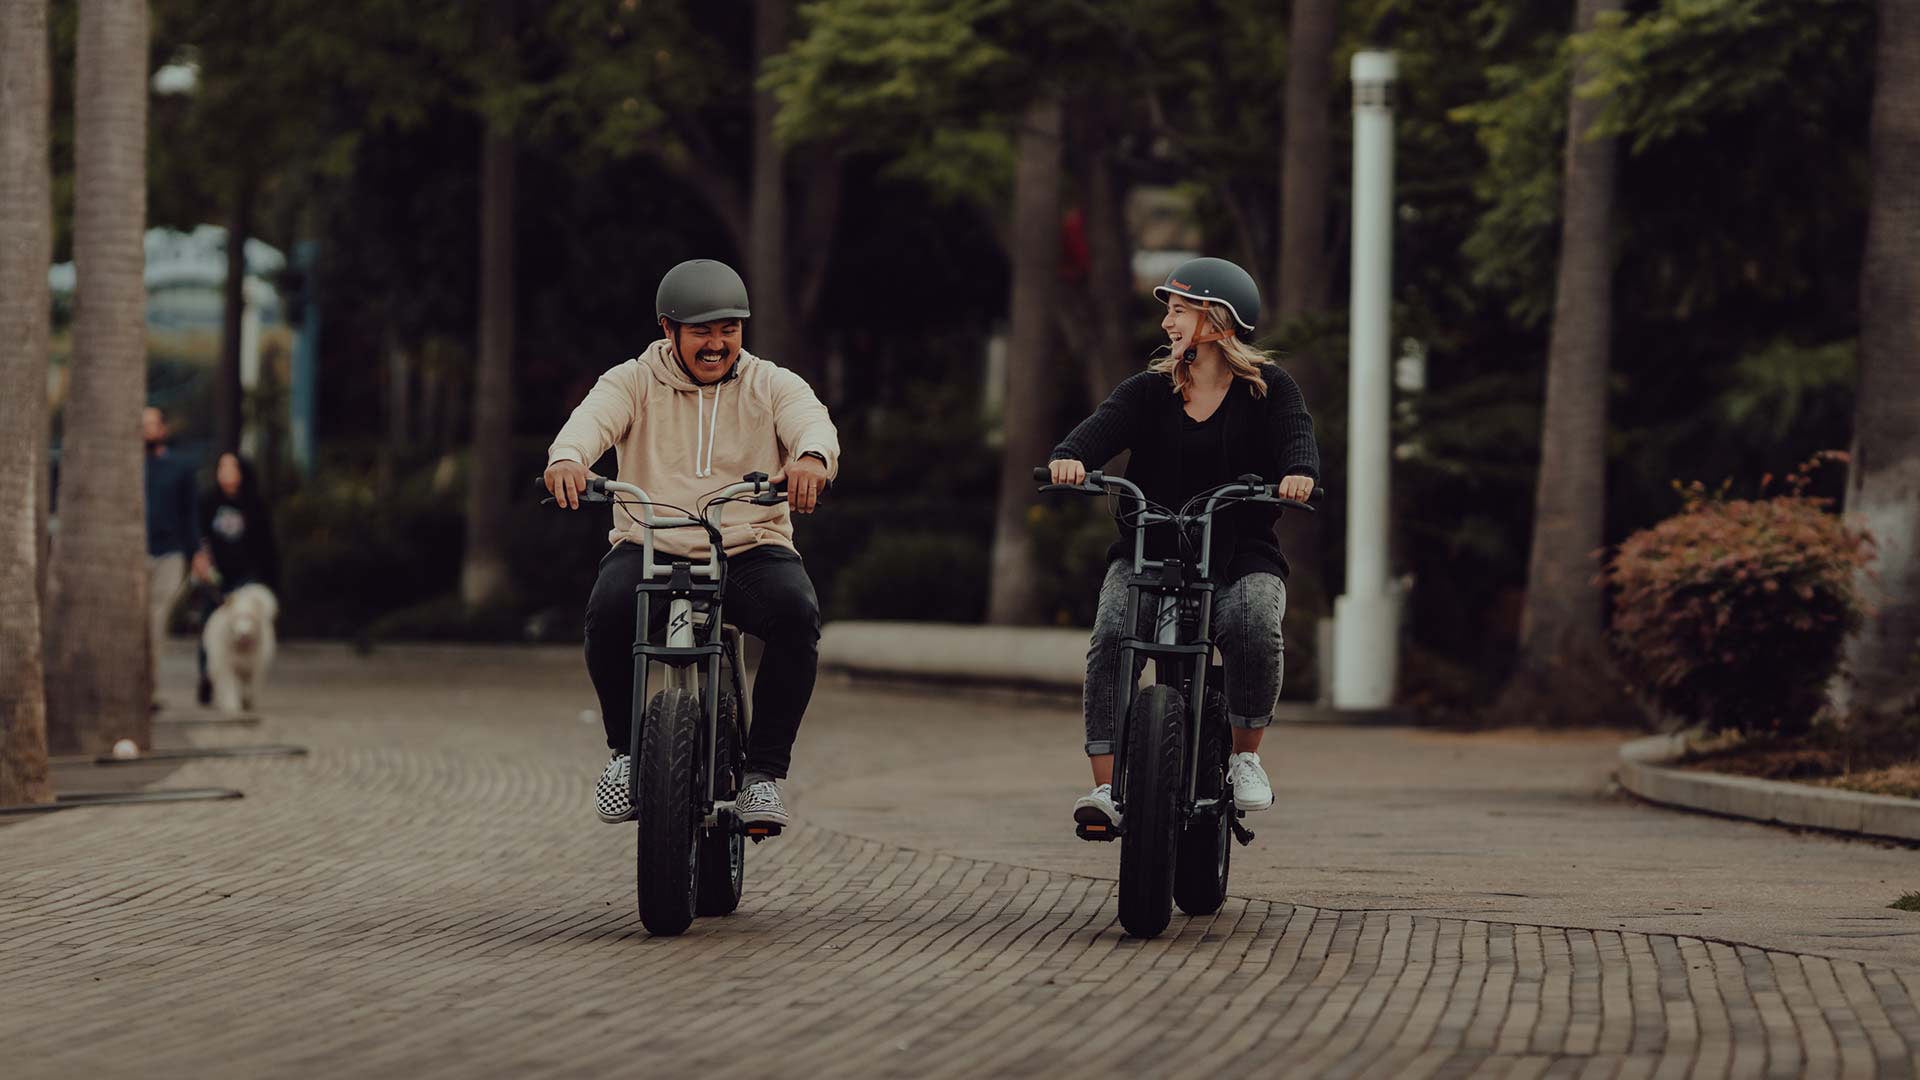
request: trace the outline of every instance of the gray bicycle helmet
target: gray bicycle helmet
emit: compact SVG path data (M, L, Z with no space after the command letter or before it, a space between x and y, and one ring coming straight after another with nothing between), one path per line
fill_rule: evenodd
M1241 330L1243 338L1255 331L1261 312L1259 290L1252 277L1238 265L1224 259L1204 257L1186 261L1173 269L1162 286L1154 288L1154 296L1163 302L1171 295L1180 295L1193 300L1226 304Z
M726 264L714 260L696 259L679 263L665 274L659 284L656 297L657 317L664 317L678 323L695 324L750 317L748 292L740 275Z

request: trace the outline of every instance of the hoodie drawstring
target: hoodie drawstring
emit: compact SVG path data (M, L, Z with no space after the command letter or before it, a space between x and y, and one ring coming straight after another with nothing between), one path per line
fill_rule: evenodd
M717 432L719 387L715 386L714 407L710 421L706 416L704 408L705 395L702 388L696 386L697 406L697 417L695 475L697 479L711 477L713 470L713 450Z

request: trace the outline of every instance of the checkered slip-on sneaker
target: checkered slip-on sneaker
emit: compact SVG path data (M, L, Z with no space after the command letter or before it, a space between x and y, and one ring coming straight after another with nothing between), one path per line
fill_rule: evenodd
M629 785L631 762L630 755L614 752L597 784L595 799L597 816L605 823L619 823L634 820L635 812L629 796Z
M742 824L774 824L784 826L790 824L790 817L781 797L777 784L769 779L749 784L736 800L736 810Z

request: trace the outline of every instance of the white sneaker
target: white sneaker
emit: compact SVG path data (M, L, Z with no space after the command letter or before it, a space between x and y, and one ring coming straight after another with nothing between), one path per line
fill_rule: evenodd
M635 820L635 810L629 798L629 784L631 768L630 755L614 752L597 785L595 799L597 813L601 821L608 823L619 823Z
M769 780L761 780L748 785L739 795L735 803L736 811L743 824L773 824L784 826L790 824L790 817L785 807L776 782Z
M1250 812L1265 811L1273 805L1274 797L1270 783L1257 754L1252 752L1243 752L1231 755L1227 777L1227 781L1233 792L1234 805L1239 810Z
M1121 813L1112 801L1110 784L1099 784L1090 793L1076 800L1074 808L1074 820L1079 825L1104 825L1117 828L1121 821Z

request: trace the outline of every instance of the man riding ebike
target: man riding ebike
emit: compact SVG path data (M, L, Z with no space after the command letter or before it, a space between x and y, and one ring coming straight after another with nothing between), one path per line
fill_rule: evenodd
M786 502L737 505L721 532L728 576L727 620L765 643L755 685L742 788L735 805L742 824L789 824L777 781L787 776L794 741L815 685L820 624L817 596L794 544L790 510L809 514L838 468L839 440L827 410L800 376L742 349L743 327L751 312L746 287L736 271L714 260L691 260L671 268L657 287L656 314L663 336L639 356L607 370L571 415L550 447L544 481L560 506L577 509L593 462L611 446L617 454L619 480L643 488L657 503L699 513L702 498L749 473L766 472L787 484ZM586 610L586 657L612 755L596 787L596 809L603 822L622 822L635 817L629 797L636 592L642 573L641 524L628 506L615 504L611 551L603 558ZM659 530L653 541L663 556L704 561L710 541L700 529Z

